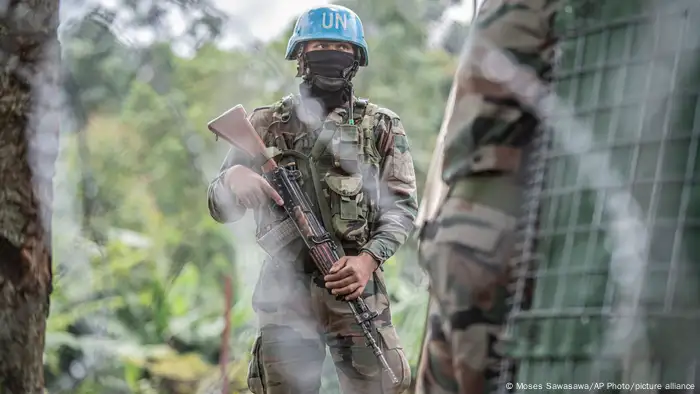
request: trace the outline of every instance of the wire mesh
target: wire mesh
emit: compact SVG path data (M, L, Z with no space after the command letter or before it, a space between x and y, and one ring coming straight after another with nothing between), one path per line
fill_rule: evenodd
M578 122L558 122L556 112L549 123L555 126L541 137L538 158L532 159L532 175L524 218L522 248L506 333L508 358L501 367L501 390L510 382L515 383L514 392L522 392L525 384L539 392L558 393L574 392L576 385L591 392L612 393L639 391L643 384L655 384L653 392L695 392L700 382L700 291L700 160L697 156L700 130L700 2L672 0L642 1L568 0L555 21L561 41L561 61L556 70L555 91L561 100L569 104ZM605 171L590 173L603 160L612 163ZM580 145L571 142L571 136L584 136ZM529 297L530 282L535 286Z

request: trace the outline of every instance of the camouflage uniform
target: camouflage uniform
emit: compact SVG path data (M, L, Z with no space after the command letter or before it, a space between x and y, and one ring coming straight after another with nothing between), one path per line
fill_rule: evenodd
M485 0L479 12L454 82L444 121L431 167L422 206L416 222L421 227L420 262L429 275L431 300L426 334L417 376L417 394L481 393L490 391L489 384L498 373L500 355L496 345L505 316L505 300L509 261L514 253L514 231L520 204L520 188L518 174L523 149L531 139L538 121L523 104L541 97L543 84L534 82L546 82L552 65L553 47L552 26L557 0Z
M325 356L325 344L329 346L344 394L401 393L410 385L410 369L391 319L390 304L381 269L376 270L362 294L370 309L378 312L375 337L383 347L390 365L401 382L394 389L370 349L365 345L363 335L347 303L338 300L324 287L323 278L315 269L300 238L269 237L270 231L283 225L286 217L273 203L255 212L257 242L270 256L265 260L253 297L253 307L259 320L260 334L254 345L248 380L250 390L256 394L319 393L322 366ZM323 180L323 190L331 211L334 233L343 245L346 255L352 256L364 251L370 254L381 264L403 244L412 230L417 208L415 174L406 136L400 118L390 111L357 99L354 111L355 124L359 125L359 135L350 139L361 153L362 176L351 176L338 167L337 145L350 141L336 132L332 141L320 156L318 170ZM296 158L284 153L286 148L309 156L322 128L347 122L348 115L345 109L337 108L323 120L305 110L298 96L289 96L274 105L257 109L250 115L250 121L281 165L295 165L302 173L302 187L313 197L314 190L305 166ZM209 187L209 206L212 217L220 222L232 222L241 218L245 211L217 177ZM255 168L236 150L232 148L221 168L221 173L236 163Z

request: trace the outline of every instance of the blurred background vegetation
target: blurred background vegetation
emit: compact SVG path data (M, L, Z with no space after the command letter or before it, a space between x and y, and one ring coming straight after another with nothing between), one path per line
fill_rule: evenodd
M230 392L245 393L248 354L257 328L250 300L262 254L253 243L250 218L231 226L219 225L209 217L206 201L206 185L216 174L228 147L206 130L207 121L239 102L249 109L268 104L297 89L295 64L282 58L294 20L278 38L268 42L250 40L234 49L221 49L215 44L224 31L245 21L246 15L230 16L201 1L168 0L159 2L120 0L115 6L96 6L62 22L60 30L66 97L71 114L63 120L54 217L55 286L47 332L46 359L47 389L52 393L208 393L220 386L218 366L225 305L222 276L231 275L234 285L229 358ZM430 0L359 0L338 2L356 10L364 22L370 47L370 67L361 71L356 82L357 95L396 111L405 123L414 154L420 190L441 121L459 49L468 26L445 17L458 2ZM427 293L415 261L414 245L409 243L386 266L388 288L393 299L393 314L406 351L415 369L423 332ZM175 9L186 15L178 35L172 34L163 16ZM152 39L146 44L133 42L121 33L138 28L148 30ZM333 371L329 368L322 392L338 392ZM184 46L191 50L184 56L175 50Z

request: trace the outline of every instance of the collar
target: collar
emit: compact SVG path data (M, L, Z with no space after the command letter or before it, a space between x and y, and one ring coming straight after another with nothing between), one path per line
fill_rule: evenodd
M303 100L299 94L295 94L293 100L294 105L297 109L297 113L301 121L313 129L319 128L324 122L331 121L342 124L348 115L348 106L338 107L325 116L320 115L321 111L319 107L313 102ZM358 98L353 95L353 103L357 103Z

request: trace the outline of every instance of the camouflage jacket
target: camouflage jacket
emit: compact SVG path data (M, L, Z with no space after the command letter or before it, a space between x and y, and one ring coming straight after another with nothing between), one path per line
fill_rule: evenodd
M521 151L531 140L541 114L536 114L533 108L542 104L542 99L548 94L555 49L553 21L559 0L533 0L487 1L483 3L474 22L462 55L445 111L445 115L428 174L423 201L416 222L418 226L432 219L445 198L447 187L476 174L518 173L520 167ZM491 180L476 182L480 188L498 189Z
M519 150L528 143L538 122L537 117L531 110L531 105L548 93L555 39L552 25L558 2L553 0L525 1L486 1L479 11L475 26L455 79L453 113L462 113L458 116L453 115L445 137L443 172L444 180L449 183L455 178L484 171L499 170L509 171L518 166Z
M361 179L349 176L336 166L337 156L329 146L321 157L319 170L323 183L325 196L333 214L333 229L349 255L365 251L373 256L380 264L392 256L405 241L413 229L413 223L417 211L416 178L408 141L402 122L395 113L362 100L355 100L354 118L359 130L357 138L361 143L363 162L369 170L362 173ZM311 115L300 102L299 96L290 96L272 105L258 108L250 114L249 119L267 146L269 151L282 164L286 163L280 154L283 149L279 145L280 135L289 149L305 155L309 154L324 125L347 123L348 114L346 109L338 108L324 119ZM208 190L209 209L212 217L221 223L238 221L247 210L236 202L235 190L229 190L222 184L223 175L227 169L235 165L251 166L251 161L235 148L231 148L221 167L220 174L211 183ZM285 218L272 205L255 211L258 239ZM307 176L303 176L302 184L313 201L314 194ZM348 206L348 201L356 201L357 205ZM299 169L304 173L303 165Z

